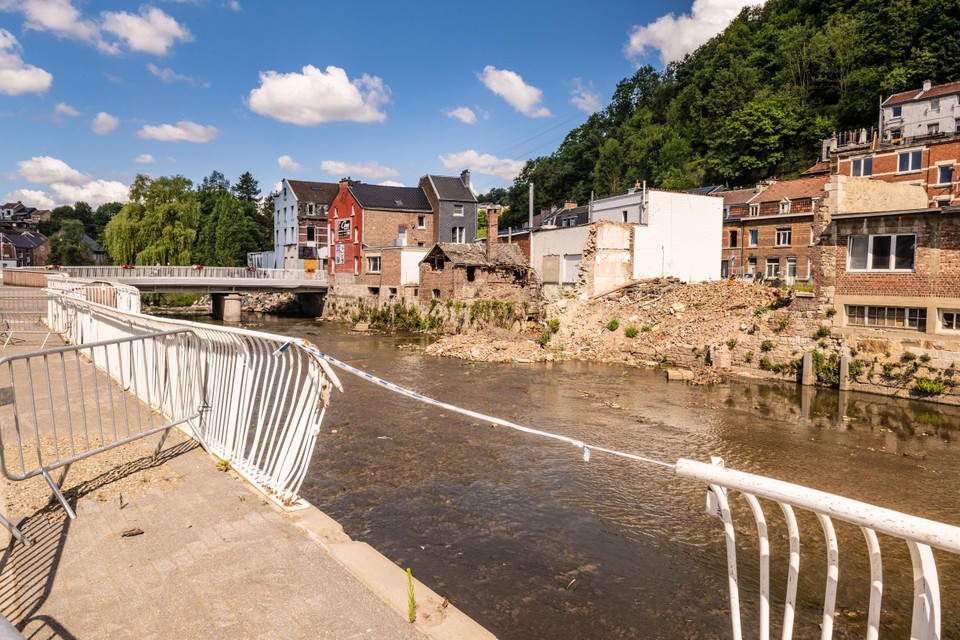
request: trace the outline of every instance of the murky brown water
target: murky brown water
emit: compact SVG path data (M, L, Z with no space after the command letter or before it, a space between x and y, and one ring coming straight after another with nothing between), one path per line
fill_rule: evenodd
M704 514L704 488L660 468L595 453L587 464L571 446L481 424L410 401L343 373L344 394L336 394L302 494L344 525L348 534L377 548L502 638L730 638L723 531L720 521ZM521 365L478 364L430 357L397 347L421 338L354 334L332 324L266 318L254 320L253 328L308 338L328 353L379 376L449 402L598 445L672 462L682 457L707 461L711 455L724 456L728 467L762 474L960 525L960 411L866 395L804 390L789 384L741 383L709 387L667 384L660 372L584 363ZM854 527L839 525L841 568L837 638L861 636L868 599L868 570L862 534ZM803 514L798 638L817 637L826 567L822 535L813 515ZM909 554L898 541L883 538L886 624L896 638L908 635L911 599ZM754 637L758 586L755 526L742 500L735 497L746 637ZM944 601L944 638L960 637L960 563L938 553ZM786 561L782 522L775 504L764 504L773 537L774 628L779 628Z

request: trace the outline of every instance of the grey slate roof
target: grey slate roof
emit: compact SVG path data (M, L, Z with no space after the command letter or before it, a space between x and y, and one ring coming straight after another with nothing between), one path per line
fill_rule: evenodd
M43 235L28 232L21 234L5 234L5 238L12 244L19 249L33 249L40 246L45 243L47 239Z
M485 244L437 243L422 260L427 260L442 253L453 265L472 266L500 266L513 267L525 269L529 268L528 261L519 246L515 244L498 243L494 247L494 256L492 261L487 261Z
M350 191L359 204L365 209L397 211L431 212L432 208L423 190L418 187L401 187L369 184L358 182L350 182L349 187Z
M461 177L433 175L426 176L432 185L440 200L464 202L477 202L476 197L464 183Z
M330 205L333 201L339 191L339 183L334 183L316 182L292 180L287 179L287 182L290 186L294 194L299 202L309 202Z
M711 195L717 192L723 191L726 189L721 185L711 185L709 186L705 186L689 189L685 192L692 194L699 195Z
M82 243L87 246L95 253L105 253L105 250L92 238L88 235L84 234L81 239Z

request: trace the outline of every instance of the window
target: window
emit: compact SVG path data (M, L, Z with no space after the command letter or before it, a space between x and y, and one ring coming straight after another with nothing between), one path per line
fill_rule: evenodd
M452 227L452 243L465 243L465 227Z
M760 207L759 203L753 203L749 205L749 216L758 216L760 211Z
M316 242L316 227L312 226L306 226L306 242Z
M791 228L787 227L788 228L780 228L776 230L776 246L790 246L792 237L792 232Z
M927 125L927 133L928 135L935 134L939 133L939 123L933 123Z
M432 295L433 299L438 300L440 299L440 295L441 293L439 289L433 289L432 291Z
M790 200L785 198L784 200L779 203L779 214L789 214L791 210L791 204Z
M853 236L848 239L848 261L847 270L852 271L888 271L893 270L910 271L914 269L916 242L916 236L912 234L895 235Z
M748 245L752 247L757 246L758 242L758 229L751 229L748 231L749 237Z
M960 331L960 310L949 310L944 309L940 310L941 322L941 327L943 330L954 331Z
M815 230L813 226L811 226L810 231L810 245L812 245L816 244L816 239Z
M795 280L797 276L797 257L788 257L787 260L786 276L790 279Z
M351 204L351 216L355 216L355 205L353 204Z
M854 305L847 305L847 324L857 326L887 327L894 328L915 329L921 331L926 331L926 308L912 308Z
M892 112L891 117L896 118L901 117L902 115L902 106L896 106L892 107Z
M628 222L628 211L623 209L622 214L622 222L624 223Z
M939 110L940 106L940 102L939 98L932 98L930 104L930 110Z
M766 259L766 264L765 277L771 279L779 277L780 271L780 267L779 258L774 257L770 257Z
M729 233L729 247L733 248L737 247L738 236L738 232L735 230L730 230Z
M358 256L354 256L354 273L355 275L359 275L359 264L360 264Z
M380 294L380 288L378 287L368 287L368 291L371 296L376 296L377 298Z
M353 229L353 242L358 244L359 240L359 231L358 227L355 226Z
M747 263L747 273L752 275L757 273L757 257L749 257Z
M388 293L390 298L395 298L397 295L397 288L393 287L389 287L391 288L388 288Z
M381 273L381 256L377 255L378 256L367 256L367 273Z
M853 160L851 164L851 176L862 177L872 176L872 165L873 157L865 157L863 158L858 158Z
M904 152L899 154L898 159L898 172L906 172L919 171L921 168L922 150L916 150L914 151Z
M956 132L960 132L960 118L957 118L955 121L955 130Z
M464 216L464 204L453 204L453 215L460 217Z
M900 129L892 129L890 133L891 140L895 140L893 141L900 140L902 137L902 130Z
M953 171L954 168L953 165L942 165L938 167L938 177L937 184L942 185L948 185L952 183Z
M425 216L421 215L417 217L417 228L420 229L424 229L425 227Z
M728 205L723 207L723 218L726 219L730 217L730 206Z

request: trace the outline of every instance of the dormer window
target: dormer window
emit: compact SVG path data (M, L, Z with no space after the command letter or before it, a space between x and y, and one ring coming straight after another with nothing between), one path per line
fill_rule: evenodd
M749 206L749 216L753 217L758 216L760 211L760 207L759 203L751 203Z
M785 197L779 204L779 214L789 214L791 209L791 201Z

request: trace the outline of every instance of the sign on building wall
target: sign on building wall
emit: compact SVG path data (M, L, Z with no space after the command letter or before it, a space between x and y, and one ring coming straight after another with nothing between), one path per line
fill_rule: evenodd
M344 264L344 244L335 244L335 264L340 265ZM349 229L349 220L347 220L348 226ZM349 236L349 230L348 233Z
M337 220L337 237L349 239L351 234L351 219L346 219L342 220Z

